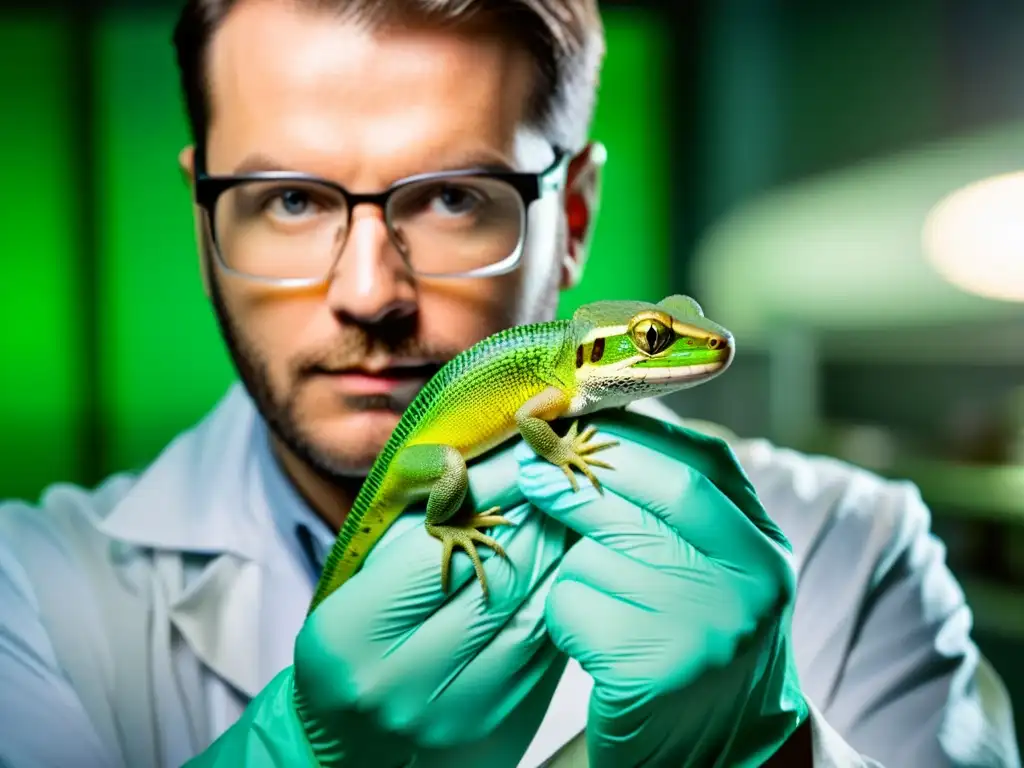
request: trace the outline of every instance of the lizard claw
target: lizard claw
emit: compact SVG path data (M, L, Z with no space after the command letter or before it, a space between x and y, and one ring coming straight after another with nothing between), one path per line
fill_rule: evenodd
M485 598L489 595L489 591L481 557L477 549L477 543L488 547L501 557L507 557L505 550L495 539L482 533L479 529L503 525L513 525L510 521L498 514L502 509L496 506L475 515L462 525L447 524L426 526L427 532L441 542L443 546L441 569L441 584L443 592L447 595L449 588L451 559L456 545L464 550L472 560L476 576L481 585Z
M603 492L600 483L590 468L595 467L610 469L615 468L605 461L594 458L592 454L618 445L618 441L607 441L599 443L589 442L596 432L596 428L591 425L585 428L582 433L578 433L578 421L574 421L567 432L561 439L561 460L554 461L566 475L574 492L578 492L579 486L572 468L579 470L592 484L598 492Z

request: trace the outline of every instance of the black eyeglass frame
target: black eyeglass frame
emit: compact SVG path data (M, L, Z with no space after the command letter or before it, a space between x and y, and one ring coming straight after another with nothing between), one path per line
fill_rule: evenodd
M306 287L321 284L329 280L341 251L323 276L315 278L272 278L241 272L229 266L222 257L216 235L215 212L219 197L236 186L255 181L278 181L320 184L335 191L345 199L347 208L346 232L351 224L352 213L356 205L367 204L379 207L387 217L387 205L392 196L408 186L437 179L483 178L502 182L512 187L522 200L519 242L513 252L495 264L459 273L422 273L413 269L402 249L398 249L411 273L425 277L446 279L473 277L489 277L509 273L519 266L528 234L528 208L547 193L560 190L564 184L571 153L555 145L553 161L540 172L519 172L480 167L421 173L398 180L380 192L354 193L337 183L314 174L288 171L266 171L229 175L210 175L205 170L205 154L197 147L194 160L195 172L194 200L203 211L217 263L222 269L241 278L282 287ZM389 234L393 230L388 222Z

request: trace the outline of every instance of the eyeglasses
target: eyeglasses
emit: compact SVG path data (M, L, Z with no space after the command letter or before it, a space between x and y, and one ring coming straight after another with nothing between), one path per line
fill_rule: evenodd
M564 183L569 154L556 147L554 162L538 173L495 171L482 168L421 174L403 179L379 193L356 194L333 182L310 174L275 171L215 177L204 172L200 152L196 155L195 200L205 212L216 257L223 269L249 279L282 286L300 287L324 283L334 269L350 231L352 211L359 204L381 207L390 238L413 275L429 277L486 277L507 273L518 267L526 238L528 206L548 192L558 190Z

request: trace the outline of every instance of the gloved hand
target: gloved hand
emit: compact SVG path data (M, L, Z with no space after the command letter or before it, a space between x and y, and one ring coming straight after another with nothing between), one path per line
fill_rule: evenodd
M546 634L543 613L557 563L565 552L567 531L561 524L529 508L517 487L518 467L510 447L470 465L470 493L478 510L500 504L513 525L490 531L507 551L507 562L481 547L491 596L486 602L468 557L458 552L452 562L452 595L445 597L440 584L441 545L424 531L422 514L406 513L372 551L361 571L323 602L306 621L295 644L294 666L283 671L251 702L242 718L191 766L325 766L398 768L415 762L416 768L436 766L514 768L536 733L566 662Z
M588 422L597 428L596 441L618 440L620 444L599 454L613 469L594 469L604 493L585 481L573 493L562 470L537 457L524 443L514 451L521 464L520 484L528 500L584 537L569 550L560 565L546 608L546 621L554 642L595 679L588 714L587 749L591 768L628 768L632 766L758 766L779 748L808 716L793 664L789 625L795 586L788 541L768 517L726 443L637 414L609 410Z

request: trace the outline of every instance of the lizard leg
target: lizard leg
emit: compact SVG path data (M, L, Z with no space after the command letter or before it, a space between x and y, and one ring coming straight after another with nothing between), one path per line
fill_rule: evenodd
M578 429L578 421L574 421L565 435L560 438L547 421L559 417L568 408L570 401L567 395L556 387L549 387L522 405L516 414L516 423L524 439L537 454L553 464L560 467L566 475L574 491L579 491L579 486L572 469L576 468L600 491L600 483L589 467L613 468L610 464L592 456L595 452L618 445L617 441L594 443L590 442L597 430L589 425L581 434Z
M488 546L500 556L506 556L505 551L495 539L482 533L480 529L512 524L500 514L501 508L496 506L475 514L467 520L461 522L452 520L464 502L469 486L468 472L464 458L456 448L441 444L417 444L405 447L396 458L396 468L410 489L429 488L426 509L426 531L442 543L441 581L443 590L447 593L449 586L450 564L455 547L462 548L472 560L476 575L486 597L488 587L477 545Z

